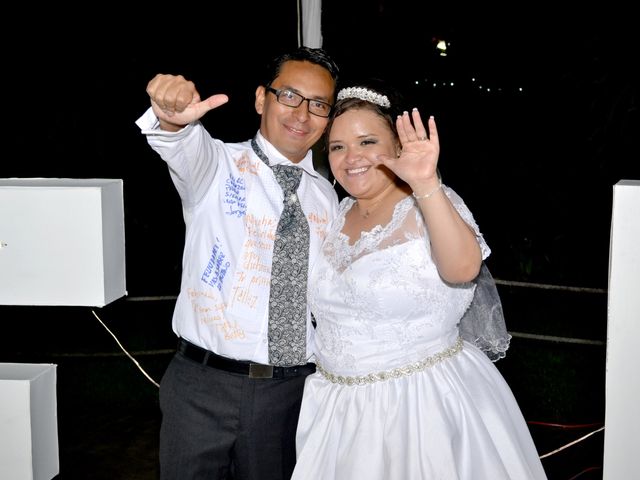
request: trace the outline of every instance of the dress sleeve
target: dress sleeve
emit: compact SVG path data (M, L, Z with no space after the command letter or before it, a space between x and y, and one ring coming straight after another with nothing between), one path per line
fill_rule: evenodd
M482 259L485 260L490 255L491 251L484 238L471 212L462 199L454 190L443 184L443 189L447 196L462 218L473 230L476 234L476 238L481 248Z

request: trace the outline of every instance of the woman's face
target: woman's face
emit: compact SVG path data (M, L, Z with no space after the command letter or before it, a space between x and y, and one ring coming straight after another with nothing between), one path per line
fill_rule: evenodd
M328 158L333 176L348 193L356 198L373 198L395 180L394 174L387 168L381 165L378 159L379 155L397 156L399 151L398 143L391 130L385 120L372 110L364 109L350 109L334 120L329 133L329 151Z

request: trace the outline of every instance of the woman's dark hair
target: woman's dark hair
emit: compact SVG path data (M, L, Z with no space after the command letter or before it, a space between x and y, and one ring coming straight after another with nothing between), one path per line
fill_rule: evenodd
M377 94L381 97L385 96L389 103L388 107L375 102L357 97L348 97L337 101L332 110L324 135L324 141L325 151L328 151L329 134L334 120L348 110L357 109L363 109L370 110L377 114L386 122L397 140L397 133L396 122L397 116L402 114L405 109L403 96L398 91L386 85L383 80L375 78L371 78L366 80L351 82L342 86L338 91L339 94L345 88L350 88L356 90L361 89L365 89L373 94Z

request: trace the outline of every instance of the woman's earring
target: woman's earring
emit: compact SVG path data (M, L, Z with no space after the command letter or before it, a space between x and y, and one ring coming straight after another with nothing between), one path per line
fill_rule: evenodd
M332 185L334 188L336 184L336 179L334 178Z

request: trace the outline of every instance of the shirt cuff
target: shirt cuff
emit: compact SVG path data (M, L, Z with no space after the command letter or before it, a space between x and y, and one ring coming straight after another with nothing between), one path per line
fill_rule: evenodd
M180 134L191 127L190 124L175 132L168 131L160 129L160 122L153 111L152 107L149 107L142 116L137 119L135 123L141 129L141 133L148 135L160 135L169 137Z

